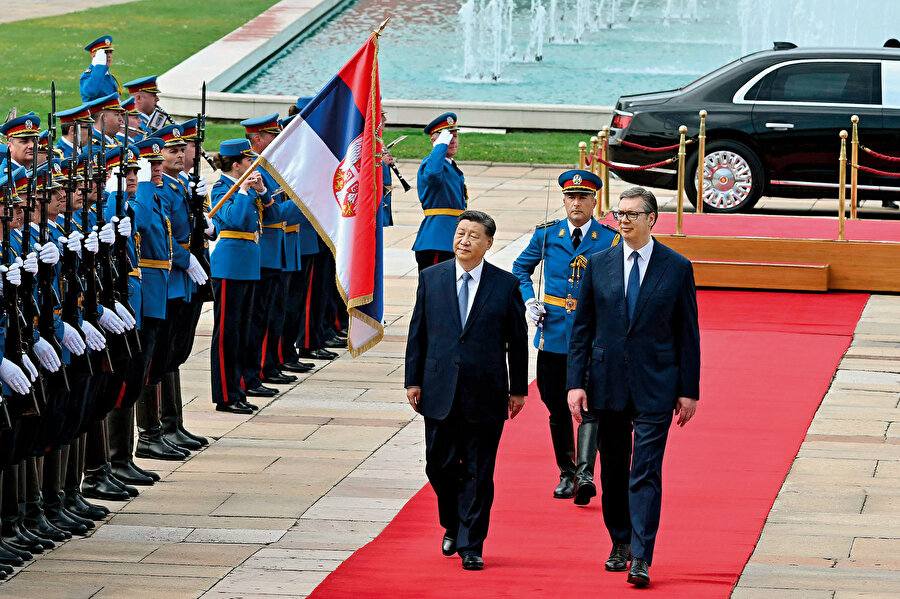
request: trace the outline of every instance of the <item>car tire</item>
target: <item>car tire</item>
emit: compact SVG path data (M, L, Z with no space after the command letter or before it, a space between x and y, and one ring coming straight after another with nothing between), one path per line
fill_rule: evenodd
M707 213L733 213L746 212L752 209L761 197L764 186L763 169L761 163L753 150L740 142L729 140L715 140L706 145L704 193L705 201L703 211ZM696 179L698 154L695 150L686 162L685 181L685 190L690 203L697 206Z

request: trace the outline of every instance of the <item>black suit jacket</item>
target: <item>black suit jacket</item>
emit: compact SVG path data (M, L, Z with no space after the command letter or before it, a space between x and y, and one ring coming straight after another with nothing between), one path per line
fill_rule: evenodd
M590 256L583 279L571 337L567 367L567 388L586 388L591 408L624 410L630 395L638 412L660 412L674 409L678 397L699 398L700 345L696 293L691 262L654 239L654 246L640 290L632 323L628 321L625 300L623 254L624 243Z
M405 385L422 387L420 410L424 416L435 419L446 419L455 400L460 402L465 419L472 422L502 421L508 417L508 400L510 395L526 395L528 384L527 328L524 317L524 306L516 276L486 262L465 328L461 326L457 301L455 260L449 260L423 270L420 275L415 306L410 324L406 353Z

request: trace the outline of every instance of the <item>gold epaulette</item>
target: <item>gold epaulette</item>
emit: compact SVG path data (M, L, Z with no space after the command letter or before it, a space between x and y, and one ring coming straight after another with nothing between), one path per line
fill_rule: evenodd
M550 221L536 225L534 230L537 230L553 226L561 222L561 219L555 219L557 220Z

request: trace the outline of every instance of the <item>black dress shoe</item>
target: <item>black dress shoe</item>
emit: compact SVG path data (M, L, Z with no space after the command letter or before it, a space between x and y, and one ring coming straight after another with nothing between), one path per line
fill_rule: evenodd
M285 371L300 373L305 373L310 371L314 368L314 364L305 362L294 361L292 362L287 362L280 365L280 368Z
M484 566L483 560L480 556L468 554L462 557L462 566L464 570L468 570L475 571L483 570Z
M115 477L112 473L108 472L108 477L111 483L115 485L127 493L131 497L135 497L139 494L138 490L134 487L127 484Z
M160 437L161 441L165 444L171 449L177 452L182 454L185 459L191 455L191 451L183 447L177 445L173 443L163 435L161 433Z
M72 538L71 533L57 528L50 523L42 511L33 513L29 513L24 517L23 525L28 531L42 538L51 540L55 542L59 542Z
M23 560L24 561L28 561L33 559L33 555L28 551L10 546L9 544L4 541L5 540L0 539L0 548L10 554Z
M0 564L4 564L10 566L14 566L18 567L23 565L25 560L14 552L8 551L0 544Z
M453 556L456 552L456 539L452 537L448 534L444 534L442 541L442 554L445 556Z
M243 405L250 408L252 411L256 411L260 408L255 404L251 403L247 401L242 401Z
M347 349L348 345L348 342L346 338L333 337L324 343L324 347L328 348L343 349Z
M560 482L553 492L553 497L560 499L572 499L574 495L574 480L571 475L563 474L560 478Z
M278 373L271 375L266 375L264 379L263 378L263 383L281 384L287 384L296 382L298 379L298 377L291 375L286 375L282 373Z
M0 573L4 573L2 574L7 575L14 573L14 569L10 566L6 564L0 563Z
M144 437L140 437L137 444L135 454L136 457L169 461L181 461L185 459L185 453L172 447L162 439L161 434L155 438ZM85 493L87 497L93 496Z
M333 360L339 355L326 349L307 349L303 348L298 350L298 354L301 358L325 360Z
M278 394L277 389L261 385L245 391L245 395L249 397L272 397Z
M195 451L201 449L202 445L196 440L183 433L180 429L176 428L174 431L167 433L163 433L163 437L170 445L190 451Z
M335 337L338 337L343 339L346 340L348 336L348 330L346 329L342 329L340 330L335 332Z
M253 410L243 402L231 402L227 403L222 403L216 404L216 411L224 412L228 412L236 414L252 414Z
M55 543L48 539L36 535L24 527L22 514L21 513L17 523L18 524L20 533L31 541L42 546L45 551L55 547Z
M108 473L102 468L86 472L82 484L82 494L87 497L104 500L121 501L126 501L131 497L127 492L109 480Z
M32 537L28 535L19 527L17 519L6 518L3 522L2 531L2 540L13 548L35 554L40 554L44 552L45 548Z
M70 491L66 491L66 500L65 505L70 511L73 506L77 508L79 512L96 511L105 516L111 512L106 506L91 503L85 499L80 490L72 490Z
M649 567L647 561L642 558L633 558L628 573L627 582L638 587L645 587L650 584Z
M611 552L608 559L605 564L605 570L612 572L625 572L628 568L628 562L631 557L630 552L630 545L622 543L615 543L612 548Z
M59 529L70 533L73 535L83 535L87 534L88 530L87 526L70 518L67 512L59 508L58 504L54 505L44 505L45 515L52 525Z
M591 499L597 494L596 487L592 481L582 481L576 488L574 498L574 504L579 506L588 505Z
M122 462L115 462L111 464L111 470L110 474L114 476L119 481L128 485L151 486L156 482L153 478L140 472L136 469L127 461ZM67 506L67 509L73 510Z
M203 447L208 446L209 442L207 438L193 433L184 428L183 424L179 424L179 431L184 435L198 443Z

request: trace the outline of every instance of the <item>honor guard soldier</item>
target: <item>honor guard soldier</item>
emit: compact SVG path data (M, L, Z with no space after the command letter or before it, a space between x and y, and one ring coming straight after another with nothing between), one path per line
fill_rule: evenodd
M61 134L55 145L56 149L60 152L61 158L66 159L72 157L73 153L77 156L81 152L82 148L74 149L77 142L76 135L76 124L80 126L82 143L83 145L93 125L89 106L85 104L78 107L55 113L60 124Z
M49 160L51 152L49 145L49 130L43 130L38 137L37 160L37 164L40 166L46 164Z
M255 360L249 346L250 320L255 285L260 275L260 255L259 240L262 227L264 195L266 191L260 172L249 175L241 185L215 214L214 220L219 230L219 239L211 255L211 276L214 299L214 324L210 352L210 363L212 398L217 410L241 414L251 414L257 406L248 402L242 383L243 374ZM252 165L255 156L247 139L232 139L221 143L219 154L214 159L215 166L222 174L211 190L211 201L217 203Z
M33 113L28 114L12 119L0 126L0 133L7 138L8 155L2 164L2 173L6 175L6 160L11 160L14 167L23 166L28 168L32 165L34 154L33 138L38 137L40 133L41 119Z
M141 114L135 107L135 99L133 96L120 103L125 112L123 117L128 123L129 138L128 143L132 144L143 139L146 133L143 126L143 121L141 118ZM115 135L120 144L124 142L124 122L123 128Z
M82 99L84 103L113 94L122 94L123 90L118 80L110 71L114 49L111 36L103 36L86 45L84 49L91 54L92 59L90 65L81 76L79 88Z
M566 218L537 225L532 239L513 264L512 272L518 277L527 315L538 326L533 344L538 348L537 369L537 384L542 400L548 408L550 431L556 461L560 471L560 482L554 491L554 498L575 498L575 504L586 505L597 492L592 478L597 446L597 420L585 420L578 428L577 465L575 459L572 418L568 407L565 375L568 343L578 299L581 278L590 255L617 244L620 237L614 229L593 219L592 214L596 205L596 195L602 186L600 178L585 170L571 170L561 174L558 181L562 189ZM532 275L543 259L544 265L544 293L542 302L535 297Z
M139 129L145 134L150 134L150 117L156 110L159 101L158 94L161 92L157 85L157 75L136 79L126 83L125 87L134 99L134 107L139 114L141 122Z
M454 257L452 244L456 226L456 218L466 209L468 197L463 174L453 159L458 149L458 132L457 119L455 113L445 113L435 119L424 128L424 132L429 135L434 149L421 163L417 176L417 187L424 214L413 248L420 271L429 266Z
M87 103L94 124L89 133L93 135L95 149L101 145L106 149L116 148L121 144L116 136L124 125L125 111L120 104L118 94L111 94ZM102 126L103 131L99 131Z
M258 168L267 192L259 245L261 260L260 280L255 285L253 306L250 315L249 347L258 360L243 373L245 389L248 396L274 396L278 391L264 385L264 383L289 384L297 380L297 376L281 373L276 352L270 352L270 343L277 345L283 325L286 290L284 277L285 263L284 231L287 219L291 220L290 224L297 224L299 209L285 195L273 177L263 169ZM253 152L259 154L281 133L277 113L241 121Z

